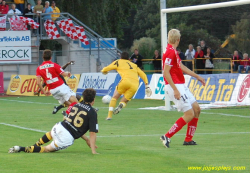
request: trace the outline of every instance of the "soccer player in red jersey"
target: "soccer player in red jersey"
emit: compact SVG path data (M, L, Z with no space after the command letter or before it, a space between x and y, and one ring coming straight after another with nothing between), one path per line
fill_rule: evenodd
M196 142L192 140L197 127L197 124L200 113L200 109L199 105L195 99L193 95L185 85L185 79L183 73L184 73L196 78L198 80L205 86L205 80L200 76L195 73L182 64L181 60L176 50L179 44L180 40L180 31L176 29L171 29L168 34L168 44L166 50L163 54L163 74L166 86L166 91L169 97L175 104L178 110L184 112L184 115L177 120L167 133L160 138L163 143L165 147L169 148L170 138L180 130L181 130L183 126L187 124L187 130L186 137L184 141L183 145L196 145Z
M51 93L55 99L59 101L60 104L64 104L68 106L72 103L75 102L79 102L76 98L76 94L66 85L65 84L63 80L60 76L61 75L65 77L67 76L70 77L70 72L66 72L62 69L60 65L57 64L52 62L51 59L52 54L51 50L46 49L45 51L44 49L43 56L44 62L37 68L36 73L37 79L37 83L41 91L48 97ZM45 91L43 87L41 81L41 77L48 87L49 91Z

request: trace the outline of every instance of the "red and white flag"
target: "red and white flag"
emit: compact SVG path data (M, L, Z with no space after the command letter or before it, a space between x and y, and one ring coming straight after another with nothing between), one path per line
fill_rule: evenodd
M9 18L10 26L11 26L11 30L16 31L18 31L27 30L27 26L25 22L22 21L24 20L20 20L18 16L17 17L13 17Z
M18 16L14 17L16 16L9 18L10 23L11 27L11 31L12 30L16 31L27 30L27 25L30 25L32 29L37 29L39 26L39 24L35 22L33 21L35 20L26 17L20 16Z
M84 28L80 26L74 26L74 25L71 19L62 19L64 20L57 21L57 23L61 30L70 38L74 40L78 39L86 45L90 44L89 43L84 31Z
M74 26L72 20L70 19L62 19L64 20L57 21L57 23L61 30L69 37L71 37L72 32L71 31L70 27Z
M5 31L6 29L6 16L2 16L4 17L0 17L0 31Z
M18 16L20 20L21 20L26 23L26 24L31 26L32 29L38 29L39 27L39 23L36 23L33 19L21 16Z
M47 34L50 39L55 39L60 37L60 35L56 27L54 22L51 20L46 20L46 22L44 24L45 29Z
M80 26L76 26L77 30L76 28L77 35L80 41L86 45L89 45L89 42L86 36L84 28Z

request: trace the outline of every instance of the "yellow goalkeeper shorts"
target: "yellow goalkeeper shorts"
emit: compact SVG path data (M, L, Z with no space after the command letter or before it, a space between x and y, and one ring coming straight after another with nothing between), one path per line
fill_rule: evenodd
M135 94L137 90L139 85L139 81L132 79L122 79L119 83L116 88L117 92L122 95L122 93L127 100L131 100L134 95Z

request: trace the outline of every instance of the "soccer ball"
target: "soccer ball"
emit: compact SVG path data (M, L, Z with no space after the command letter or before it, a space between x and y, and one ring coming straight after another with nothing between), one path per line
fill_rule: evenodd
M109 95L105 95L104 97L103 95L102 102L105 104L109 104L111 100L111 96Z

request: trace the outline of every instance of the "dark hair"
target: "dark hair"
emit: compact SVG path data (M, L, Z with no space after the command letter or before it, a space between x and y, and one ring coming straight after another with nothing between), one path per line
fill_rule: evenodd
M44 61L49 61L50 60L52 55L52 51L48 49L45 49L43 53L43 57Z
M27 6L32 4L28 3L27 2Z
M129 58L129 54L126 52L122 52L121 57L121 59L125 59L128 60Z
M181 49L179 48L175 49L180 52L181 52Z
M94 101L96 95L96 91L92 88L87 88L87 90L86 88L82 94L84 99L84 102L90 103Z

